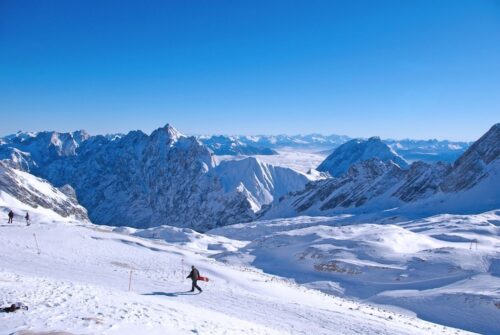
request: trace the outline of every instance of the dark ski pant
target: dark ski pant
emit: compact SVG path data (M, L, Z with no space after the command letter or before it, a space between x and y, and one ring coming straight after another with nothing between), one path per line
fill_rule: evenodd
M9 216L8 223L13 223L13 219L14 218L10 217Z
M197 284L197 280L192 280L192 287L191 291L194 291L195 287L199 292L202 292L202 290Z

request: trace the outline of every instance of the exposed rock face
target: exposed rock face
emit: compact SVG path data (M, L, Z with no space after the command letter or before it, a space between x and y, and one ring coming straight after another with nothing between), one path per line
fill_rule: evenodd
M460 157L454 163L452 172L447 177L442 186L444 191L449 192L455 192L469 188L473 186L482 179L488 177L493 171L495 163L500 157L500 123L497 123L485 134L477 141Z
M71 186L67 185L60 189L55 188L47 181L36 177L28 173L10 167L4 163L0 161L0 193L5 193L6 195L34 208L42 207L50 210L64 217L74 216L75 219L82 220L88 220L86 209L79 205Z
M215 166L211 152L194 138L184 136L172 127L168 125L155 131L149 136L139 131L135 131L114 140L101 137L96 137L83 143L75 156L55 161L40 172L56 185L69 184L73 185L83 206L89 209L90 217L96 223L142 227L150 227L166 224L203 230L220 225L249 220L253 217L253 213L245 196L238 192L224 192L216 176L208 174Z
M407 167L408 163L386 144L377 137L373 137L367 140L356 139L349 141L341 145L318 166L317 171L329 172L333 177L339 177L347 172L349 168L357 163L373 159L377 159L383 162L392 162L403 168Z
M13 146L5 146L2 151L15 150L20 158L15 161L11 157L4 162L45 178L57 186L72 185L81 204L88 209L91 220L98 224L123 225L145 228L166 224L176 226L193 228L201 231L224 225L252 220L263 205L269 204L274 198L303 188L312 178L290 169L274 167L251 158L240 161L224 162L217 168L212 152L195 138L184 136L168 124L148 135L140 131L133 131L126 135L89 137L79 133L64 134L52 133L42 133L17 141Z

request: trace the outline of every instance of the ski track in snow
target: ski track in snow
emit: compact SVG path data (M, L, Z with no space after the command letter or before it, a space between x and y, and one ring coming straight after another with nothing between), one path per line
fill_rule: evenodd
M140 332L151 334L373 334L463 334L467 332L423 321L412 316L386 311L381 308L327 295L295 284L287 280L265 274L253 268L231 266L217 262L207 256L211 253L195 248L191 245L171 244L163 241L146 239L114 232L112 228L56 221L42 224L36 222L30 227L18 224L0 226L0 302L2 306L18 301L27 304L31 309L14 313L0 313L0 335L24 331L65 331L75 334L136 334ZM202 273L212 281L200 284L205 291L201 294L185 294L191 284L185 278L189 264L196 264ZM132 269L132 290L128 293L128 278ZM37 254L33 234L36 234L41 253Z

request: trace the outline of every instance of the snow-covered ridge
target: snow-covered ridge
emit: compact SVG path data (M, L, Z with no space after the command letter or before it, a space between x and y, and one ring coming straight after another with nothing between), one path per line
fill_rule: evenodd
M277 135L273 136L267 135L248 136L240 135L231 135L197 136L200 140L210 148L218 155L267 155L286 150L292 150L307 152L316 152L328 155L332 153L335 148L353 139L347 136L335 135L308 134L310 135ZM404 139L400 140L390 139L383 139L382 141L395 151L399 155L409 162L420 161L431 163L439 161L448 162L452 162L462 154L472 143L443 140L424 140Z
M309 134L307 135L258 135L254 136L236 135L196 135L197 138L217 155L276 155L278 151L294 149L309 152L323 152L328 156L335 148L352 139L348 136L336 135ZM410 162L420 160L426 162L452 162L458 157L469 147L471 143L442 140L422 140L406 139L400 140L384 139L382 140L406 160ZM25 132L19 132L0 138L0 146L7 144L11 148L13 143L18 143L37 136L41 133ZM125 134L109 134L102 136L108 139L120 139ZM84 131L80 131L87 139L91 136ZM74 134L79 132L67 133L65 134Z
M229 136L214 135L209 137L199 137L200 141L209 148L217 155L246 155L250 156L257 155L275 155L278 153L274 150L269 148L263 147L254 146L241 140L237 137Z
M342 155L332 155L333 160L326 160L334 173L349 165L348 171L336 178L317 181L309 184L306 189L287 196L279 202L275 202L271 208L264 214L264 218L285 217L300 215L328 215L338 213L361 213L386 211L387 216L400 214L427 215L446 212L457 213L476 213L500 207L500 125L496 124L461 156L453 166L444 163L428 164L421 162L415 162L405 169L395 163L390 155L385 160L375 157L368 160L358 160L361 155L355 154L352 158L349 152L340 147ZM353 161L358 161L353 165L349 164Z
M144 228L168 224L173 226L190 227L201 231L218 226L252 220L256 212L277 198L290 192L302 189L312 178L288 168L276 168L252 158L236 162L227 162L217 168L213 153L195 138L184 135L168 124L148 135L140 131L133 131L123 136L85 136L80 133L65 134L51 133L40 133L16 143L16 148L4 148L4 152L15 149L16 155L7 155L5 160L9 165L32 173L48 180L56 186L71 185L75 190L79 201L88 211L92 221L99 224L128 225Z
M202 231L219 226L253 220L258 212L264 209L266 217L291 216L299 214L322 215L344 211L362 211L385 210L419 201L427 201L426 206L431 207L438 201L447 205L434 208L440 210L460 206L460 199L452 199L457 192L467 191L482 182L485 188L496 181L497 161L484 162L468 154L470 164L459 163L454 167L444 164L431 165L417 162L406 168L406 162L378 138L351 141L341 146L322 165L334 175L343 175L339 178L327 179L316 173L304 174L287 168L275 167L254 159L224 162L217 166L213 153L196 138L183 135L169 124L148 135L138 130L119 136L90 136L83 131L64 134L49 132L25 135L19 134L0 146L0 157L9 166L28 171L58 186L69 184L75 189L79 202L88 209L90 217L95 223L121 225L125 223L141 228L165 225L188 227ZM496 193L491 187L479 198L490 197L473 210L485 210L495 205ZM483 147L495 145L496 136L484 142ZM309 136L307 140L321 142L319 136ZM279 142L285 138L274 136L271 142ZM487 152L477 146L471 152ZM247 138L258 143L262 138Z
M214 173L220 180L226 193L232 190L238 189L247 194L252 207L255 212L260 211L263 205L267 205L289 193L302 190L308 182L317 178L317 177L298 172L291 169L264 163L253 157L249 157L241 160L235 160L223 161L214 169Z
M8 136L3 139L5 143L0 146L0 160L10 159L11 166L29 171L39 169L61 157L74 156L77 150L82 143L88 140L91 136L83 130L70 133L62 133L51 131L35 133L24 133L20 132L14 135Z
M31 217L43 215L46 216L52 216L60 220L63 218L71 220L88 220L86 209L79 205L76 199L73 189L67 184L59 189L55 188L48 182L25 172L12 168L1 162L0 163L0 207L2 214L6 216L7 211L16 209L14 212L16 221L24 222L24 217L27 211Z
M392 162L403 168L407 167L408 163L392 149L377 137L373 137L367 140L355 139L347 142L339 147L318 166L317 171L329 172L333 177L339 177L348 171L350 167L359 162L366 161L372 159L377 159L383 162Z

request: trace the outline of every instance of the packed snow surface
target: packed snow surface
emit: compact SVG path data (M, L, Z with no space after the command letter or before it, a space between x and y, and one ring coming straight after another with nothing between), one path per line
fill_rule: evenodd
M300 217L256 222L234 225L214 230L209 233L249 242L246 246L236 251L220 253L214 257L227 263L260 268L265 272L294 279L298 283L335 295L355 297L365 301L402 307L413 311L420 317L435 322L486 334L499 334L500 290L500 210L474 215L438 215L423 219L390 224L390 219L384 219L385 224L364 223L358 216L346 215L331 217Z
M230 252L247 244L240 241L231 242L226 238L202 235L186 229L162 227L143 230L107 227L40 217L29 227L19 223L0 225L0 304L5 306L19 301L29 306L29 310L12 313L0 313L0 334L52 331L63 331L75 334L254 334L464 334L466 332L423 321L415 317L325 294L249 267L236 266L220 263L210 257L219 252ZM189 294L190 282L185 278L190 264L195 264L202 274L210 278L209 282L200 284L204 290L201 294Z

